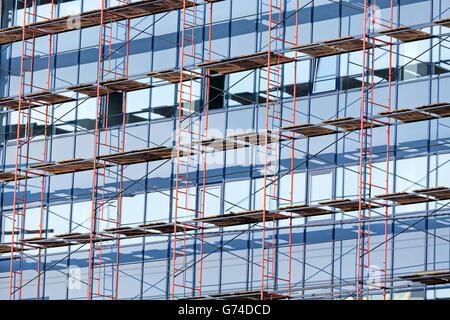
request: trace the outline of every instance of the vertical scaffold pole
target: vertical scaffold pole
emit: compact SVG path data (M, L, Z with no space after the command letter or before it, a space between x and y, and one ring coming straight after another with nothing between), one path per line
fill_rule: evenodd
M298 28L299 2L297 1L295 40L288 40L285 31L284 18L285 12L283 0L269 0L267 4L269 8L269 23L268 56L267 65L261 72L261 79L266 82L266 101L265 130L261 138L264 155L264 185L262 234L261 293L261 299L270 298L289 298L291 291L292 228L292 214L282 213L275 209L282 203L292 206L294 202L293 196L294 174L294 158L295 154L294 133L288 135L282 133L281 127L295 124L296 103L295 99L296 93L296 84L294 82L294 99L291 115L287 109L283 113L282 90L282 65L287 61L293 61L294 67L294 77L296 83L297 64L297 51L293 59L276 53L278 51L298 44ZM289 218L288 269L287 275L282 275L277 265L277 258L280 254L278 246L278 235L276 231L278 220ZM280 181L280 159L282 148L291 149L290 192L288 196L281 194ZM281 294L275 292L285 292Z
M92 206L90 235L88 295L88 299L109 299L116 300L118 296L118 287L120 248L120 234L110 235L101 231L110 231L120 228L122 215L123 165L119 165L116 169L110 169L106 161L101 159L101 155L110 152L124 152L125 147L126 114L127 94L124 89L122 93L121 127L117 131L117 142L113 141L113 131L108 124L112 115L110 111L110 99L113 93L107 83L116 80L126 80L128 76L130 29L130 20L123 17L112 11L106 11L106 1L102 0L99 46L96 107L96 121L94 147L93 168ZM104 241L110 240L114 240L112 250L115 255L114 263L108 266L104 258ZM104 279L108 270L111 270L111 287L107 288L107 283ZM109 207L113 207L112 198L118 196L117 204L111 218ZM118 47L125 47L125 52L122 57L114 46L116 42ZM110 185L118 185L119 192L115 193L111 191ZM123 5L130 4L131 0L115 0ZM114 89L114 93L122 91ZM124 24L118 21L121 20L125 20Z
M387 234L389 209L387 200L384 202L371 200L375 194L389 193L390 130L390 119L383 121L373 118L376 110L391 111L392 59L392 37L389 42L373 35L377 27L392 28L393 24L393 2L390 3L390 18L388 24L382 23L380 16L381 12L375 0L365 0L364 9L364 20L362 78L362 93L360 147L359 186L359 215L357 251L357 299L370 299L371 291L382 292L382 297L386 300L387 258ZM388 46L389 67L387 80L388 84L388 90L387 101L380 101L376 99L375 93L377 61L381 60L376 55L376 48L380 43ZM371 241L372 229L372 216L377 213L373 209L380 206L384 208L384 251L382 261L375 261L371 259L372 245ZM373 143L375 134L381 135L380 130L386 130L386 172L384 184L374 182ZM384 129L376 129L381 125Z
M45 195L46 177L42 173L34 171L29 164L38 165L47 163L48 129L48 117L49 105L39 100L39 98L26 97L27 94L41 92L45 93L50 91L51 85L52 45L52 35L47 31L28 25L36 20L52 20L54 13L54 4L53 0L48 4L50 8L50 17L45 17L38 13L38 4L36 0L23 0L24 7L22 31L21 70L20 76L19 99L17 112L16 155L14 181L14 192L12 222L11 249L9 285L9 299L22 299L23 249L27 246L38 249L37 257L36 300L40 298L41 260L41 247L25 244L16 238L24 237L28 234L34 235L36 239L43 237L43 218L45 207ZM39 225L35 228L27 229L25 224L29 178L41 176L40 186L41 190ZM46 87L36 85L34 77L36 41L36 33L41 37L49 37ZM30 156L30 141L32 137L31 125L32 107L43 106L45 112L40 112L43 117L44 124L43 135L43 147L41 156Z
M179 221L193 217L203 218L205 214L206 175L207 157L207 146L202 143L208 138L209 90L206 89L204 110L198 110L199 106L196 101L200 101L196 87L197 83L196 78L204 78L204 85L209 89L209 71L204 71L192 69L185 70L188 65L209 62L211 57L212 11L213 1L183 1L182 18L179 95L179 101L176 143L177 147L176 180L173 221L174 227L172 249L171 299L181 296L201 295L202 290L203 258L203 222L199 225L188 225ZM206 49L197 49L197 43L203 39L196 39L196 31L204 29L208 8L209 5L209 37ZM188 229L196 231L199 242L199 254L188 252ZM201 194L198 202L191 199L198 199L192 189L195 185L198 178L197 171L203 169ZM199 260L198 276L188 274L187 266L189 257ZM203 112L202 116L194 117L195 112Z

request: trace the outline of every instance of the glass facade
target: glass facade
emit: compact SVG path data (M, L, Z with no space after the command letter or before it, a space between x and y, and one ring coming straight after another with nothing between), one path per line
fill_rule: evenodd
M131 19L129 75L138 77L153 87L128 94L126 112L126 151L150 147L176 145L174 131L179 103L178 86L143 76L147 72L179 67L181 12L175 11ZM394 110L439 102L450 102L450 63L449 28L430 24L434 20L450 17L449 3L445 0L394 0L394 26L430 25L422 30L435 34L435 38L393 45L393 77L391 101ZM292 284L299 297L307 298L324 289L299 289L334 284L326 290L337 293L335 298L345 298L354 291L356 272L358 226L357 211L311 218L293 219ZM289 110L296 98L296 123L313 123L346 116L360 118L361 100L361 51L317 59L301 55L295 78L293 63L284 64L280 86L284 109ZM340 134L302 139L295 143L294 204L314 204L327 199L358 199L359 132L354 132L344 136ZM395 207L388 225L389 234L387 276L391 279L414 271L450 269L450 229L447 202L440 201ZM449 187L450 155L447 145L450 138L450 119L440 118L407 124L395 120L391 128L390 191L397 192L440 186ZM202 107L210 90L209 135L220 138L233 134L265 129L265 86L260 69L213 77L208 89L204 80L195 81L193 97L196 122L202 125L205 113ZM198 169L198 181L189 188L189 201L199 201L205 192L206 216L261 208L264 167L259 146L247 150L231 150L215 153L208 162L206 173ZM204 294L260 289L261 229L238 226L208 236L204 241L203 282ZM119 299L170 299L171 245L170 236L124 239L120 248ZM162 161L126 166L124 170L122 222L123 226L173 220L176 161ZM224 0L214 4L212 20L212 61L267 50L268 13L263 0ZM46 237L67 233L90 232L92 171L50 177L45 189L44 224ZM71 92L76 101L55 105L50 110L49 161L92 157L94 139L96 99ZM52 49L51 88L61 90L70 86L97 81L99 26L56 34ZM364 0L313 0L301 2L298 30L300 44L362 34ZM41 279L40 295L42 299L87 299L89 245L79 245L46 249L40 259L45 272ZM1 46L0 63L0 98L19 96L21 41ZM17 113L4 107L0 112L0 170L15 170ZM1 184L0 227L1 244L10 241L14 182ZM407 288L399 287L388 291L390 298L450 298L450 285ZM379 103L387 104L388 51L381 49L376 51L378 83L374 91ZM40 180L29 179L26 225L32 229L40 215L41 197ZM23 280L22 298L34 298L36 293L35 272L38 258L30 251L25 254ZM55 7L56 17L101 8L100 0L59 0ZM386 131L378 127L374 132L375 180L384 181ZM23 16L21 1L4 1L2 5L2 29L22 24ZM43 146L43 109L32 109L30 152L39 152ZM280 222L277 232L277 267L281 272L287 268L289 229ZM7 299L9 292L9 254L0 254L0 299ZM46 43L40 44L37 38L36 82L47 81ZM285 0L285 33L295 37L295 0ZM120 130L121 106L110 110L112 134L119 135ZM374 246L384 241L384 221L372 225ZM290 168L291 150L280 154L281 174ZM389 16L390 0L377 0L382 20ZM194 263L187 276L194 279L198 273L195 255L189 255L187 264ZM207 43L209 27L205 26L196 36L200 45ZM115 261L115 248L107 245L103 253L106 260ZM111 281L112 265L107 265L104 270L105 281ZM40 0L39 10L45 15L50 1ZM119 204L113 198L105 208L113 213ZM75 273L82 281L78 286L70 285ZM119 23L114 31L123 33L123 25ZM207 184L204 191L201 183L205 173ZM374 251L374 257L382 254L382 247ZM109 6L118 5L117 1L109 1ZM190 247L198 245L194 238ZM285 182L279 188L289 188Z

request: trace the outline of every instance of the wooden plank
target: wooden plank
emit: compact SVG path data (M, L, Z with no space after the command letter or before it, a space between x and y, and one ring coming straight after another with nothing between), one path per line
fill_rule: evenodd
M244 133L238 134L228 136L227 139L234 139L248 143L254 145L265 145L266 143L266 134L264 133L248 132ZM270 133L267 135L267 139L268 143L272 143L278 141L279 139L278 137Z
M379 115L390 117L403 122L406 123L435 119L435 117L431 115L421 112L405 108L406 109L401 109L390 111L380 112Z
M25 32L25 39L51 34L55 34L69 31L80 28L85 28L100 25L101 21L101 9L87 11L74 16L65 16L58 18L38 22L27 25ZM104 10L105 17L110 21L117 21L134 18L166 12L183 8L183 3L178 0L142 0L133 3L115 6L108 8ZM0 44L10 43L22 40L22 27L16 26L15 27L7 28L0 30ZM192 7L193 1L186 1L186 7ZM222 0L207 0L207 2L216 2Z
M440 270L438 271L432 271L414 272L413 274L402 276L399 277L403 279L414 282L419 282L423 284L428 285L446 284L450 282L450 270Z
M157 71L153 71L145 74L146 75L152 77L156 75L161 74L168 73L176 71L175 70L171 68L167 68L169 69L165 69Z
M69 234L63 234L55 236L55 237L60 238L65 240L76 241L88 241L90 238L90 234L71 233L67 233Z
M177 157L177 149L173 147L167 147L160 146L149 148L126 152L116 153L106 155L102 155L98 157L99 159L110 162L120 165L127 165L147 162L163 160L169 159ZM180 156L186 156L188 152L180 151Z
M81 244L90 244L92 240L93 243L97 243L103 241L111 241L114 239L104 239L97 238L93 239L76 241L76 243Z
M199 145L210 147L218 151L230 150L235 149L242 148L246 147L246 145L235 140L234 141L219 139L221 138L210 138L212 139L208 139L193 141L194 144L201 144Z
M137 227L141 228L159 231L160 233L167 234L174 233L175 224L173 223L157 222L153 222L155 223L151 223L140 225ZM181 224L177 224L177 232L194 231L199 229L189 226Z
M434 188L428 188L413 190L413 192L418 193L425 194L423 195L431 196L438 200L446 200L450 199L450 189L446 187L436 187Z
M43 167L47 167L48 166L56 164L53 162L49 162L47 163L32 165L28 166L29 169L39 169Z
M128 227L121 227L119 228L105 229L104 232L111 232L111 233L123 235L128 237L137 236L141 236L154 235L158 233L148 230L139 229Z
M69 246L69 243L62 241L49 241L45 242L42 242L38 243L39 246L43 248L54 248L58 247Z
M98 88L97 85L91 84L81 84L76 86L66 87L66 89L72 91L86 95L90 97L97 97L98 92ZM101 97L108 94L108 88L100 87L99 93ZM116 92L110 88L109 91L111 93Z
M75 101L75 99L73 98L58 94L51 93L48 91L44 91L42 92L34 93L24 96L27 98L48 104L57 104Z
M178 0L141 0L128 5L121 5L108 9L106 13L112 14L129 19L160 13L167 12L183 8L183 3ZM193 2L191 1L186 1L186 7L193 7Z
M414 204L427 202L431 201L427 198L419 195L411 194L410 194L406 192L399 192L395 193L392 193L377 195L374 197L379 198L386 200L389 200L397 203L401 205L402 205Z
M342 117L344 118L339 118L321 121L322 123L332 125L338 127L347 131L351 131L360 130L361 128L361 119L357 119L350 117ZM364 126L363 126L365 129L370 128L372 124L368 121L364 121ZM378 127L374 123L373 127Z
M8 182L15 181L15 173L13 172L0 172L0 181ZM24 175L18 174L17 179L20 180L24 180L26 177L26 175Z
M74 233L70 233L55 235L55 238L64 240L66 241L75 242L79 244L85 244L90 243L91 239L90 234L88 233L83 234L75 232ZM98 242L102 240L98 237L94 236L92 239L92 242ZM103 239L103 241L108 241L114 239Z
M405 26L406 27L401 27L389 29L378 31L378 33L388 36L392 37L403 42L417 41L420 40L432 38L435 37L431 34L420 30L410 28Z
M23 32L23 28L18 26L7 28L0 30L0 44L3 44L10 43L22 40ZM34 29L32 30L28 28L28 29L25 30L25 39L29 39L33 37L33 35L37 37L45 35L46 33L42 31Z
M0 254L5 253L10 253L12 248L12 246L10 245L0 245ZM22 251L22 249L17 247L15 247L14 250L14 252L18 252Z
M266 221L277 220L282 220L287 219L290 217L288 215L282 214L275 212L266 212L265 217ZM264 218L264 213L262 212L255 212L249 216L255 222L263 222Z
M261 291L257 290L253 290L251 291L243 291L226 293L216 294L210 295L210 297L219 299L224 300L261 300ZM267 300L280 299L284 298L283 296L276 294L270 294L264 291L263 294L263 300Z
M198 64L197 66L205 68L205 69L214 71L221 74L227 74L231 73L244 71L266 67L269 63L269 54L267 51L239 56L227 59L222 59L211 62ZM272 54L270 58L270 66L280 63L281 64L287 63L293 61L293 59L282 55Z
M439 277L425 277L424 279L420 280L421 283L427 285L433 285L446 284L450 282L448 281L450 280Z
M80 233L64 233L66 234L61 234L55 235L55 238L60 238L64 239L76 236L80 236L82 234Z
M13 42L18 41L22 39L22 27L16 26L15 27L11 27L2 29L0 31L0 44L12 43Z
M344 52L332 46L324 45L325 44L320 45L320 44L316 42L314 43L308 44L295 47L291 48L298 51L309 55L315 58L325 57L328 56L335 55L343 53Z
M81 13L79 15L65 16L57 18L50 20L45 20L38 22L33 23L28 25L27 27L33 29L42 30L41 35L51 34L55 34L70 31L79 28L85 28L93 26L100 25L101 17L101 12L100 8L95 10L92 10Z
M172 69L166 69L168 70L163 70L158 72L154 72L146 73L146 75L167 81L171 83L176 83L180 82L181 76L183 76L183 81L187 81L197 79L197 76L191 74L186 72L176 71Z
M250 64L253 58L266 55L267 58L268 50L263 52L258 52L239 56L230 58L221 59L209 62L201 63L196 66L212 70L221 73L228 73L242 71L241 67L237 61L249 61Z
M6 107L13 110L19 110L19 106L22 109L34 108L39 106L39 105L23 99L21 104L19 100L18 100L8 97L0 99L0 106Z
M282 130L294 132L301 134L307 137L313 137L327 135L336 133L338 132L334 130L323 126L316 126L310 123L305 123L303 124L299 124L291 126L283 127L280 129Z
M43 248L52 248L66 246L70 245L68 243L61 240L57 240L48 239L41 237L34 237L36 238L20 239L19 242L20 242L27 245L33 246L37 246Z
M55 164L52 164L45 166L38 167L40 168L38 169L55 175L71 173L85 171L94 169L94 160L76 159L72 160L68 160L56 162ZM106 167L106 165L101 163L97 163L97 167Z
M146 89L151 87L149 84L143 83L139 81L134 80L114 79L115 80L111 80L103 82L102 83L104 86L115 91L125 92L129 92Z
M324 205L341 210L345 212L358 211L359 209L359 201L355 200L343 199L338 199L340 200L335 200L319 202L320 205ZM362 202L361 204L361 208L364 209L374 208L378 208L381 206L375 204L369 205L369 203Z
M433 23L450 28L450 18L445 18L447 19L442 19L433 21Z
M337 49L340 49L346 52L350 52L361 51L364 49L364 41L361 39L357 39L351 36L346 36L348 37L344 37L330 40L327 40L322 42L326 44ZM374 46L371 42L366 42L366 48L373 48Z
M215 226L220 227L233 226L254 223L255 221L248 216L245 216L245 214L250 214L253 212L237 213L229 212L231 213L226 213L222 215L213 216L201 218L193 218L194 221L202 222L215 225ZM261 211L254 211L257 212L263 212Z
M193 218L194 221L202 222L215 225L219 227L232 226L262 222L264 217L263 210L251 210L253 211L233 212L227 213L220 215L201 218ZM280 220L289 218L288 216L277 213L271 212L266 212L266 221L273 220Z
M62 164L70 163L74 162L86 160L83 158L76 158L74 159L70 159L58 161L55 163Z
M437 115L441 117L446 117L450 116L450 104L447 102L439 102L441 103L437 103L419 106L415 107L415 109L432 113Z
M315 216L320 215L331 214L332 212L326 209L318 207L311 207L305 204L303 205L299 205L283 207L278 208L277 210L283 211L290 212L297 214L304 217Z
M450 270L430 270L428 271L422 271L414 272L413 274L417 276L422 276L426 275L427 276L431 276L429 275L435 276L450 275Z

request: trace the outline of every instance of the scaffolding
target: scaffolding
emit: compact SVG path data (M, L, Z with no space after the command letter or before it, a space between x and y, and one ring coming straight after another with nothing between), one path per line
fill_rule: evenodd
M120 239L166 234L171 244L170 298L186 297L203 298L203 268L205 236L210 229L252 224L261 226L261 273L259 290L214 294L207 297L221 299L291 299L293 290L291 279L293 220L298 218L358 211L357 272L354 285L357 299L368 299L375 293L382 292L383 300L387 298L388 284L398 280L387 277L388 222L394 219L388 212L397 206L450 199L450 189L446 187L419 189L409 193L389 193L390 134L391 118L405 123L450 117L450 103L443 102L407 109L391 110L392 61L394 41L407 42L431 38L435 36L411 27L393 28L393 4L391 0L389 22L380 22L376 0L364 0L364 32L361 38L350 36L299 46L299 0L296 1L294 41L286 31L286 12L284 0L265 0L263 6L268 8L268 51L212 61L213 3L219 0L143 1L118 0L119 6L108 8L103 0L101 9L81 14L81 27L100 26L97 82L69 87L64 89L96 99L96 112L93 156L89 159L72 159L51 163L47 161L48 112L51 105L75 100L54 92L51 81L53 35L67 30L67 17L53 19L53 0L49 18L37 14L37 0L25 0L23 25L20 29L22 44L20 88L19 98L0 98L0 104L18 112L15 171L0 173L0 180L14 183L11 244L0 246L0 251L11 253L9 299L21 298L24 251L37 249L37 298L40 298L41 251L47 248L89 243L88 299L118 299ZM145 74L145 78L152 77L178 85L178 103L177 130L174 146L125 151L125 140L127 92L151 87L130 77L128 73L131 18L180 9L181 19L179 66L175 69L155 71ZM355 131L360 137L359 189L358 200L341 199L298 205L294 196L295 140L327 135L347 134ZM324 120L317 124L296 122L297 68L300 52L313 59L362 51L362 90L360 118L349 117ZM225 213L214 217L206 211L207 158L210 153L250 147L264 154L264 182L262 207L249 211ZM220 138L209 136L208 127L210 82L214 72L220 75L260 69L260 82L265 88L265 125L257 131ZM176 172L171 223L157 222L132 226L121 226L124 166L162 160L173 161ZM45 237L42 222L46 205L45 193L48 177L72 172L93 171L90 231L87 235L75 233ZM29 230L25 223L28 181L32 178L40 179L41 194L39 230ZM42 105L45 109L44 146L42 157L30 156L30 124L32 109ZM46 87L39 86L33 81L36 37L48 37L49 45ZM385 102L380 102L375 95L377 53L382 46L387 53L389 64L387 77L388 91ZM386 137L386 174L383 183L377 183L373 171L374 137L382 132ZM282 86L283 73L287 63L292 63L294 78L292 110L285 108ZM381 261L374 261L371 224L380 221L384 223L383 255ZM402 278L425 284L447 284L448 271L430 273L416 273ZM116 93L123 94L120 127L111 127L110 99ZM279 268L281 252L278 231L283 227L288 230L287 250L288 268ZM18 27L0 31L0 43L17 42ZM290 156L287 171L282 173L280 160L287 150ZM115 257L112 263L104 258L105 243ZM289 188L281 188L281 179L289 177ZM373 273L380 273L383 281L374 283ZM448 19L433 21L434 25L447 25ZM105 279L108 273L111 279L109 288ZM209 30L200 34L198 30ZM206 88L203 93L198 87Z
M298 45L298 21L299 1L296 8L295 40L289 41L285 33L285 19L284 0L271 0L266 3L269 13L267 66L261 70L261 80L266 83L266 96L265 127L263 139L264 165L263 216L262 226L261 277L260 299L264 299L268 290L276 291L279 285L288 287L286 298L290 296L291 276L292 236L292 228L289 229L289 245L287 274L282 275L277 265L278 247L278 237L275 230L280 218L285 218L282 213L272 214L270 218L266 211L279 207L281 202L288 205L293 206L294 152L295 148L294 141L294 133L286 135L280 131L283 126L295 124L296 108L296 89L294 84L294 102L292 108L292 114L287 114L287 109L283 111L282 93L281 89L283 74L283 61L294 60L294 77L296 77L297 69L297 59L292 59L275 53L285 48ZM285 196L280 188L280 160L283 140L287 140L291 150L290 188ZM289 221L292 227L292 217ZM275 294L270 297L278 296Z
M120 15L113 12L105 12L106 1L102 0L100 24L100 30L96 108L96 118L93 165L92 209L89 246L89 261L88 299L102 298L107 299L117 299L118 293L118 282L120 247L120 238L115 234L116 241L114 245L115 257L115 263L111 266L105 266L103 254L103 242L105 237L111 237L98 231L107 228L116 229L121 227L123 176L123 165L119 165L114 171L110 170L107 162L99 157L106 152L125 152L125 133L127 93L123 90L121 117L121 127L115 135L109 127L111 115L109 107L112 93L110 86L106 85L119 79L128 79L128 74L130 27L130 22L128 18L125 23L117 22ZM117 200L116 213L111 216L109 212L110 192L107 185L113 181L119 184ZM106 288L106 282L102 278L102 273L106 274L109 267L112 280L111 288ZM125 52L123 57L119 57L120 50L113 47L117 41L125 44ZM129 4L131 0L118 0L124 5Z
M387 25L380 20L380 13L375 0L365 0L364 13L364 30L363 39L362 84L360 142L359 187L359 203L358 214L359 218L358 233L357 268L357 299L370 299L371 289L382 290L383 299L386 299L388 218L389 209L387 200L383 203L369 199L376 193L383 192L389 194L390 129L390 117L385 121L373 118L374 109L380 108L385 112L391 112L392 55L392 43L369 35L374 32L376 28L393 28L393 1L390 2L390 18ZM376 49L380 42L389 48L387 55L389 60L388 75L388 87L387 102L380 102L375 93L376 65L377 60ZM377 265L378 261L371 260L371 223L372 216L377 213L373 210L381 205L384 209L385 223L384 222L383 256L381 260L381 266ZM373 159L373 141L376 134L381 135L375 128L380 125L384 126L386 137L386 164L384 184L376 182L373 173L374 168ZM377 278L382 278L382 284L379 283Z
M44 137L42 153L38 156L30 155L30 149L32 109L38 104L42 104L42 98L39 98L40 93L49 91L51 87L52 45L52 35L44 32L38 28L33 28L28 25L30 21L41 20L53 20L54 4L52 0L50 4L50 16L45 17L37 12L38 5L36 0L24 0L24 7L22 31L22 43L20 77L19 98L15 105L17 109L16 152L14 183L14 198L12 220L11 249L9 287L9 299L22 299L22 290L24 249L26 245L18 239L30 234L39 239L43 237L43 218L46 177L32 169L22 169L23 166L30 166L30 162L36 164L46 163L47 156L48 132L48 104L44 103ZM40 211L38 229L27 229L26 220L26 209L29 177L40 177L40 197ZM36 32L48 39L48 62L46 68L47 74L45 88L35 83L34 74L36 55ZM41 263L41 249L38 248L37 257L36 298L39 299L40 295Z
M189 1L183 0L181 40L180 50L179 99L176 144L176 169L174 209L173 221L174 228L173 233L171 287L171 298L175 299L181 289L183 296L190 295L201 295L202 291L203 248L203 223L199 226L192 224L180 224L179 221L187 217L203 218L205 214L206 178L207 152L208 144L203 143L208 140L209 90L205 90L205 103L203 108L195 102L201 98L196 89L196 79L200 77L204 79L204 85L209 88L209 71L195 70L184 71L186 65L211 62L212 8L212 1L201 2L197 0ZM198 233L195 238L199 241L199 253L197 254L197 243L194 244L194 252L188 252L187 243L187 233L194 227ZM205 25L209 15L208 40L205 48L197 43L204 40L196 38L196 31ZM198 274L189 274L187 266L191 263L186 259L190 256L200 260ZM200 201L196 201L196 191L192 191L192 187L198 179L202 185ZM203 116L196 117L195 112L202 112ZM197 173L201 168L203 172L202 178Z

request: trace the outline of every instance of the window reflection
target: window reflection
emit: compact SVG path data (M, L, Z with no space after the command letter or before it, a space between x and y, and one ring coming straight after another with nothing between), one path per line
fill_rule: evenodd
M244 180L240 181L229 182L225 183L225 191L224 208L224 212L228 212L231 211L235 212L244 211L249 209L249 200L248 193L250 185L250 180Z
M84 233L90 232L90 227L92 207L92 201L85 201L83 202L79 202L73 203L73 210L72 221L71 232L75 232Z
M295 173L292 177L291 174L286 174L281 178L279 186L279 197L285 199L280 201L279 206L289 206L291 202L286 200L291 198L291 178L292 180L292 190L293 192L292 197L292 201L293 205L300 204L304 204L305 200L305 184L306 174L303 172L299 173Z
M126 111L127 115L126 122L129 123L135 123L145 121L148 119L150 89L143 89L145 90L140 90L127 93L127 98Z
M310 67L311 61L305 61L297 62L297 69L295 67L295 63L288 63L284 65L284 91L287 95L286 98L294 97L294 88L296 97L307 96L309 92L310 72ZM295 68L297 73L295 75Z
M183 83L183 91L181 95L182 99L182 111L183 115L189 115L200 110L201 106L201 80L195 80L193 81L187 81ZM177 92L177 107L179 104L180 96L180 92ZM180 85L178 85L178 90L181 90ZM178 113L175 114L178 116Z
M219 186L213 186L209 187L206 187L205 190L205 198L204 196L205 201L204 206L205 212L205 216L211 216L220 214L221 208L221 187ZM200 202L199 206L202 206L201 202L202 198L200 198ZM203 197L203 189L201 192Z
M48 212L48 225L47 236L49 237L54 236L60 234L64 234L69 232L70 220L70 216L71 204L62 204L64 205L50 206ZM34 223L34 226L39 225ZM27 213L28 215L28 210Z
M243 72L233 73L229 75L228 91L229 93L229 101L228 103L229 107L233 107L245 105L249 105L255 103L254 77L255 71L253 70Z
M318 173L310 174L309 191L309 202L311 206L320 202L330 200L332 196L332 171L327 173Z
M173 117L175 96L175 84L159 86L152 88L151 109L151 119L169 118Z
M80 102L77 108L77 125L87 130L91 130L95 129L95 125L96 113L97 104L96 99L92 98L91 98Z
M336 90L336 84L335 80L336 76L336 56L331 56L327 57L320 58L315 60L314 81L313 89L313 93L316 93L325 91Z
M211 75L209 85L209 108L210 110L223 108L224 104L225 77L225 75L219 75L215 72L211 70Z
M114 126L118 126L122 125L123 121L123 93L119 92L114 92L116 93L110 93L108 97L109 98L108 107L107 105L108 111L108 120L107 127L109 128ZM104 127L106 127L106 124L103 124ZM106 107L105 105L104 108Z
M75 122L76 106L76 102L69 102L60 105L53 108L53 134L56 135L70 133L75 131Z
M316 205L320 202L329 200L332 198L333 184L333 172L328 172L326 173L323 172L319 173L311 173L309 179L309 205ZM321 215L317 216L313 216L308 218L309 221L312 221L325 219L329 219L331 215Z
M1 235L2 235L1 239L3 243L6 243L11 242L12 234L12 216L7 214L2 214L2 224Z
M145 194L141 194L131 197L125 197L122 199L121 222L122 225L135 225L143 223L144 212L145 198Z
M167 222L169 221L170 207L170 190L163 191L157 192L152 192L147 194L147 201L145 221L146 223L151 222L157 222L162 221Z

